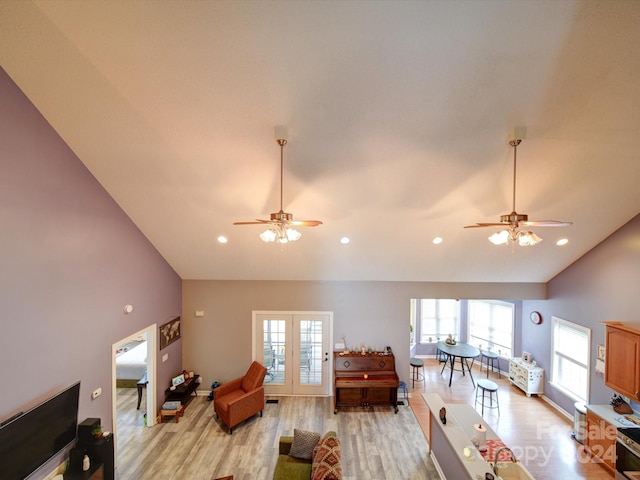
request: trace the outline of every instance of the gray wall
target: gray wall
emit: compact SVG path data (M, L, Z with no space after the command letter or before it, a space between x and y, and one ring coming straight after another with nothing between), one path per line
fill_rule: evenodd
M589 404L608 404L613 391L604 385L604 378L594 373L596 354L596 344L605 344L605 329L601 322L612 320L630 323L640 323L640 314L638 310L638 295L640 283L640 215L636 217L548 283L548 301L523 301L523 318L528 320L530 311L537 310L542 313L543 321L542 325L535 325L527 320L523 321L522 348L532 353L537 363L545 368L546 377L545 394L568 412L573 412L573 401L548 384L551 361L551 317L556 316L592 329L591 361L592 365Z
M81 380L80 421L87 417L100 417L106 429L112 430L111 348L112 344L154 323L160 324L181 313L181 280L5 73L0 68L0 206L2 267L0 271L0 302L2 309L0 344L0 377L6 380L0 391L0 420L31 407L77 381ZM170 360L157 366L160 390L157 395L162 400L170 377L181 369L182 341L169 346ZM99 386L104 393L95 400L90 400L90 393ZM125 316L123 306L129 303L134 305L134 313ZM31 478L37 479L53 466L52 462Z
M398 373L406 381L409 377L409 320L410 298L545 298L546 286L539 284L488 284L397 282L321 282L299 281L224 281L184 280L183 285L183 326L185 334L183 348L184 366L202 374L204 386L214 381L224 382L244 374L251 360L251 315L253 310L334 311L334 343L345 335L349 345L364 343L379 348L390 345L395 353ZM195 317L195 310L204 310L204 317Z

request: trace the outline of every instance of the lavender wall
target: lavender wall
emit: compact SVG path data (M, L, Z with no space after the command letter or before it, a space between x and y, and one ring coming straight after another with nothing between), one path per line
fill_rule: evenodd
M0 339L0 378L6 379L0 391L0 420L31 407L77 381L81 380L80 421L87 417L100 417L106 429L112 430L111 353L112 344L154 323L160 324L181 313L181 280L45 120L4 71L0 69L0 217L2 228L0 249L2 260L0 275L1 334ZM181 369L182 346L180 341L170 346L170 361L158 364L159 401L171 376ZM94 401L90 399L91 392L100 386L104 393ZM124 315L123 306L129 303L136 309L129 315ZM34 478L46 472L46 466Z
M640 284L640 214L548 283L548 301L527 301L523 303L523 318L528 319L530 311L537 310L543 314L542 325L534 325L527 320L523 321L522 349L533 353L538 364L544 367L547 376L544 394L568 412L573 412L573 401L548 384L551 358L551 316L556 316L592 329L591 361L592 365L589 404L608 404L613 391L604 385L604 378L594 373L596 345L605 343L605 329L601 322L611 320L633 323L640 322L637 297Z

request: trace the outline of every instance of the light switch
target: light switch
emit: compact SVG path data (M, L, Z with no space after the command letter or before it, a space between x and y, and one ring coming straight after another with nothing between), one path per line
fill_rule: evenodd
M196 310L195 312L195 316L198 317L203 317L204 315L204 311L202 310Z
M166 362L167 361L169 357L168 353L165 353L162 357L162 362Z

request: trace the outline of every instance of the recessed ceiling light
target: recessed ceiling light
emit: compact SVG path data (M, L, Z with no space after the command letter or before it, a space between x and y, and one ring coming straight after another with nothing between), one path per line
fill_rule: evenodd
M555 243L559 246L563 246L569 243L568 239L564 238L559 240Z
M345 236L341 238L340 241L341 244L345 245L350 243L350 238Z
M222 244L226 244L228 242L228 238L225 236L220 235L217 239L218 242Z
M443 241L444 240L440 237L436 237L432 240L433 244L438 245L442 243Z

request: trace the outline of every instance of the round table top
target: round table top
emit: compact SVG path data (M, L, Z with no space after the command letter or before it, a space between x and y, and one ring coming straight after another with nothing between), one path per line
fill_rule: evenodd
M498 355L496 353L489 351L483 351L481 352L484 357L490 358L494 358L494 359L498 358Z
M455 345L448 345L442 341L437 341L437 348L446 354L451 355L456 357L467 358L474 358L480 355L480 351L479 349L468 344L459 342Z

